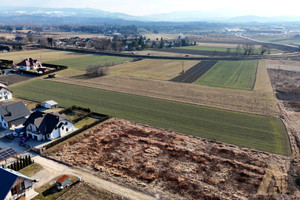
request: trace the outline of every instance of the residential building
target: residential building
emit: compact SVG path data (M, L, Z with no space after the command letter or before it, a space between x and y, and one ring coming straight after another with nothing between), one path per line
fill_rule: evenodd
M74 131L76 129L71 121L67 120L65 115L56 114L40 112L41 111L37 111L33 113L32 113L25 122L24 124L26 132L27 137L30 137L39 141L46 140L46 139L51 140L58 139L56 138L62 137Z
M13 103L8 105L0 106L0 129L2 126L2 128L14 130L16 128L22 127L24 123L30 114L30 112L22 101L18 101L20 102Z
M1 182L0 193L0 199L9 200L26 199L26 195L27 197L29 193L34 193L33 190L33 185L36 181L33 179L13 170L0 168L0 178Z
M16 65L18 66L20 70L29 70L38 69L36 68L42 67L42 63L39 61L31 58L27 58L29 59L26 59Z
M1 86L0 87L0 102L7 102L12 100L12 94L14 92L5 87Z

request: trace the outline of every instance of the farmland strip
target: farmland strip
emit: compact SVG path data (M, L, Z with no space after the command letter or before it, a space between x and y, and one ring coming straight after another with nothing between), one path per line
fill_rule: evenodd
M216 61L204 61L200 62L193 67L188 70L184 73L170 80L170 81L179 82L191 83L195 81L199 78L204 74L218 62Z

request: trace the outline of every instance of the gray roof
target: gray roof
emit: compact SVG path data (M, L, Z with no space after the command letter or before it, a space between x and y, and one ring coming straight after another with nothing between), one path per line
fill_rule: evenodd
M30 115L30 112L22 101L20 101L15 103L3 106L0 106L0 115L4 118L6 122L10 123L11 122L27 116Z
M35 180L28 177L20 173L10 169L6 169L0 168L0 178L1 182L0 193L0 199L5 199L5 198L10 191L11 189L18 177L34 182L35 182Z
M45 101L41 103L45 104L43 103L48 104L52 106L59 104L53 100L47 100L49 101Z
M38 111L37 111L33 113L32 113L25 122L24 125L25 126L29 125L30 124L34 124L38 129L40 133L45 134L51 133L58 123L58 122L66 119L66 115L63 114L63 115L56 113L54 114L50 113L46 113Z

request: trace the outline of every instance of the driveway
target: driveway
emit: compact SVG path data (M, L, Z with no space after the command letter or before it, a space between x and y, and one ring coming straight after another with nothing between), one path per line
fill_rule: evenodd
M40 156L35 156L34 159L35 163L42 165L44 169L35 174L32 178L36 179L38 182L34 184L34 188L37 188L49 182L56 177L65 174L72 175L77 177L81 177L84 181L89 183L97 187L107 190L111 192L130 199L135 200L155 200L155 198L146 194L136 191L114 183L104 180L87 172L72 168L54 161L45 158Z

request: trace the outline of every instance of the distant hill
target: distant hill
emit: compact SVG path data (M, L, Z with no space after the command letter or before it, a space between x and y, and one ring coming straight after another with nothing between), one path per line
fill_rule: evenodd
M221 12L217 10L213 11L184 11L144 16L135 16L119 13L109 12L97 9L85 8L80 9L76 8L50 8L28 7L0 7L0 23L53 23L57 24L62 23L72 23L76 24L85 23L91 24L104 23L120 23L118 24L133 22L137 23L140 22L193 22L202 21L211 22L234 23L263 22L276 22L295 21L299 21L300 17L267 17L251 16L229 17L230 15L229 11Z

